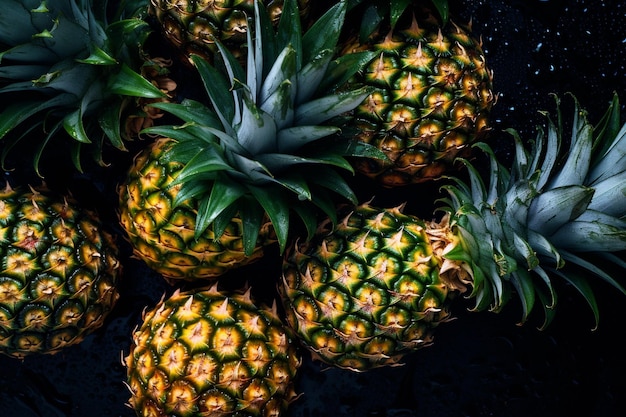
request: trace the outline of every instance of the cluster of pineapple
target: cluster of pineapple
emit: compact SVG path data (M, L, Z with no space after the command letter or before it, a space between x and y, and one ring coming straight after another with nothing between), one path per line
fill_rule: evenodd
M556 302L555 277L563 278L581 292L598 320L598 307L588 280L600 278L626 294L622 285L592 259L623 269L625 263L614 253L626 249L626 177L626 126L620 129L619 104L615 96L603 119L593 127L577 102L570 137L566 139L561 115L538 134L531 148L511 130L516 155L511 167L504 167L483 140L489 128L489 114L496 97L482 47L469 28L449 20L445 0L264 1L134 0L113 8L104 0L10 0L0 16L0 133L4 158L20 143L33 140L35 171L46 147L57 140L72 150L73 163L80 171L82 149L89 149L101 165L104 147L125 151L125 142L140 134L150 142L134 160L124 183L119 185L117 216L135 256L176 286L191 282L192 290L177 291L146 311L125 357L132 406L141 416L278 416L297 396L294 385L303 349L329 365L357 371L399 364L404 356L432 342L435 327L449 319L452 294L464 294L475 301L474 310L498 311L515 295L523 307L522 322L540 304L549 324ZM0 194L0 352L20 358L34 353L54 353L99 328L118 298L116 286L122 271L116 243L99 219L67 197L58 197L44 188L7 186ZM360 201L353 189L358 180L399 191L438 178L447 194L433 220L425 221L399 207L378 207L374 200ZM223 276L266 255L269 246L277 245L283 274L267 281L277 287L277 302L270 307L255 302L248 287L238 291L219 288ZM199 77L204 98L177 97L166 58L154 58L144 45L154 33L178 51L174 58ZM485 176L469 162L476 151L485 154L490 165ZM26 24L18 33L3 30L9 19ZM466 181L452 176L462 168Z

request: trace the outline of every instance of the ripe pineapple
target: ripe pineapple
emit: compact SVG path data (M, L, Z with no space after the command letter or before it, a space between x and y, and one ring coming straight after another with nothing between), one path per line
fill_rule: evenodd
M176 205L174 204L181 186L173 183L183 168L183 164L166 158L166 152L172 148L175 142L170 138L159 138L136 157L125 182L119 189L120 208L119 218L133 249L134 255L172 282L181 279L190 281L199 278L212 278L220 276L230 269L248 264L260 258L263 254L264 247L276 241L270 224L267 218L260 228L256 243L251 253L245 254L242 236L242 219L236 215L225 226L218 238L212 229L208 229L199 237L194 233L199 203L193 198Z
M395 187L437 179L456 166L455 158L469 156L470 144L482 139L489 126L489 113L495 101L491 71L487 68L481 42L473 36L471 25L463 25L448 21L443 22L423 5L427 2L394 0L390 1L366 0L361 7L353 9L352 13L362 20L358 31L354 30L342 44L342 53L367 50L376 52L376 56L350 81L356 86L369 85L375 90L355 109L349 129L344 130L359 140L377 147L388 156L388 160L358 158L354 162L356 170L386 187ZM447 2L433 1L440 12L447 10ZM378 21L385 8L390 10L390 19Z
M146 313L140 326L133 336L133 345L126 359L128 383L132 396L129 402L138 415L145 416L279 416L296 397L293 385L300 361L295 345L276 313L276 308L257 307L251 300L249 290L244 294L220 292L215 284L212 288L183 292L178 291Z
M555 314L556 294L555 277L563 278L581 293L592 309L597 323L599 310L589 281L600 279L626 294L624 287L607 270L624 268L624 262L611 252L626 250L626 194L624 188L626 177L626 124L619 130L619 105L616 98L603 121L594 129L576 103L571 146L562 149L563 128L549 120L547 136L540 132L530 152L526 151L520 139L516 137L516 158L510 170L499 164L485 142L478 145L492 160L487 184L470 163L466 162L470 176L469 186L460 181L446 187L449 195L441 209L445 215L438 221L428 222L401 212L401 208L380 209L366 203L350 209L334 229L322 224L316 237L309 242L298 242L285 256L281 291L290 325L316 357L330 364L358 371L398 363L404 355L430 343L434 327L448 318L448 307L455 294L463 293L475 302L473 310L500 311L515 295L521 302L524 323L537 303L543 307L546 327Z
M150 32L147 22L134 15L137 2L126 2L116 10L107 5L108 0L61 0L51 1L29 0L7 0L2 3L0 19L0 137L3 141L2 164L6 164L6 155L19 144L28 143L27 150L32 151L34 167L39 175L39 161L44 151L57 144L70 149L67 154L78 169L82 170L81 151L87 148L99 164L104 164L102 153L105 144L124 151L121 116L122 112L135 97L158 98L166 96L161 91L138 73L141 64L140 49ZM112 19L104 15L107 10L112 12Z
M12 189L8 184L0 193L0 257L2 261L2 275L0 279L0 353L19 358L38 353L56 353L65 347L79 342L88 334L100 327L118 298L116 284L121 271L117 248L109 234L105 232L94 214L78 207L76 203L68 197L60 198L43 187L24 189Z
M199 56L192 55L212 105L212 109L197 101L187 99L180 103L156 103L151 105L182 119L183 125L156 126L144 132L172 139L174 146L136 163L136 168L146 166L143 173L135 169L120 190L121 221L140 255L152 265L168 260L165 275L172 277L212 277L222 275L225 265L238 264L260 253L257 243L268 243L267 218L282 252L292 225L290 214L294 211L312 233L317 223L319 208L330 216L334 216L334 199L330 191L355 202L356 198L338 170L352 171L345 156L367 155L367 145L355 145L333 136L340 128L322 123L355 107L367 95L364 90L325 95L316 91L322 80L327 84L335 77L349 76L358 69L357 59L330 63L345 14L345 3L331 9L303 36L297 19L288 19L276 35L270 28L268 12L256 2L255 39L248 32L248 43L255 46L249 55L246 74L227 49L218 44L227 69L228 77ZM187 214L179 216L173 207L185 207L188 200L197 201L197 213L181 208ZM167 178L167 164L176 162L182 165L175 178ZM286 0L284 6L288 16L298 16L295 0ZM156 191L164 186L177 188L169 197ZM199 246L198 255L188 252L183 242ZM213 243L214 239L227 240L222 244ZM204 233L209 233L210 241L203 239Z
M211 63L218 50L216 42L221 42L236 58L245 60L247 44L248 18L254 16L254 0L150 0L149 13L154 16L161 28L164 36L174 47L190 60L192 54L201 56ZM277 25L283 10L284 0L264 0L264 4L269 12L273 26ZM310 0L298 0L300 17L306 18L310 11Z

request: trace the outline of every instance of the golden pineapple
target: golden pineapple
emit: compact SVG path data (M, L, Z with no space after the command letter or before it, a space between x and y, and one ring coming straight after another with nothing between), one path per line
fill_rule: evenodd
M45 188L13 189L8 185L0 193L0 257L2 261L2 273L0 277L0 352L18 358L37 353L56 353L64 347L78 343L87 335L100 327L118 298L116 286L121 267L118 258L118 250L110 235L104 231L98 219L93 213L81 208L70 197L60 198Z
M194 416L279 416L296 397L293 385L300 362L295 346L276 313L276 308L257 307L251 300L249 290L245 293L222 293L215 286L183 293L178 291L144 314L143 321L133 336L133 344L126 360L129 388L132 394L130 404L140 416L164 417L169 416L189 417Z
M247 47L248 18L254 16L254 0L151 0L149 10L161 26L164 37L188 58L192 54L200 55L211 63L217 50L216 41L222 42L237 59L245 56ZM270 15L272 23L276 26L282 13L284 0L267 0L263 1ZM301 17L306 17L309 12L309 0L298 0L299 9Z
M210 279L223 275L227 270L253 262L263 255L263 247L275 241L271 225L268 220L259 231L257 243L252 254L246 255L243 244L241 218L235 214L229 223L225 225L223 234L217 239L212 228L206 229L201 236L195 236L195 228L198 205L197 200L189 199L176 206L174 202L182 185L173 183L183 167L182 163L166 159L165 154L176 142L169 138L160 138L136 157L125 182L119 188L119 218L133 249L134 255L145 262L148 266L170 280Z
M405 354L431 343L433 328L448 318L447 301L452 288L439 272L442 266L440 255L445 240L435 234L431 234L425 222L402 212L402 207L384 210L365 203L355 207L347 207L340 213L342 217L335 228L327 221L321 223L315 238L310 241L297 243L285 257L281 289L286 305L288 323L298 334L317 359L342 368L361 370L398 364Z
M388 160L356 158L354 165L359 172L387 187L393 187L437 179L453 168L457 157L468 157L471 143L481 139L489 126L489 113L495 101L492 82L492 73L487 67L481 43L473 35L470 25L462 25L449 21L444 25L426 9L421 8L412 3L393 27L388 22L380 24L369 37L364 39L360 33L355 33L344 42L342 53L369 50L377 54L351 82L357 85L371 86L375 89L354 112L348 132L361 141L374 145L388 156Z
M296 217L306 229L313 231L322 212L329 216L334 214L336 197L356 202L356 197L339 171L353 171L346 157L367 154L370 146L360 143L353 144L338 135L340 128L327 122L352 109L365 98L368 90L362 89L335 94L321 87L323 81L348 78L358 70L358 64L338 65L333 56L346 11L346 2L330 8L305 34L301 33L296 0L285 0L283 17L277 31L268 30L270 17L260 1L255 2L255 28L248 35L250 50L245 71L220 43L225 68L214 66L199 56L192 56L210 104L186 98L179 103L152 103L153 107L166 111L176 118L176 124L160 125L145 129L144 133L169 139L158 140L152 149L137 158L126 182L120 188L120 220L134 248L135 254L168 278L194 279L218 277L233 267L246 264L261 256L266 245L277 241L281 253L285 248Z

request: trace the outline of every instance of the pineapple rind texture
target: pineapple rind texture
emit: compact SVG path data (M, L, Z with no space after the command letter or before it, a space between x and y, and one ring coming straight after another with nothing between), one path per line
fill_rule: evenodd
M294 389L294 380L301 362L295 344L279 318L275 308L257 307L250 298L250 293L222 293L214 286L189 292L176 292L145 313L140 327L134 332L132 348L125 360L128 376L128 386L132 395L129 402L139 415L166 416L280 416L297 396Z
M246 255L243 247L241 219L236 213L219 238L215 234L212 228L207 228L201 236L195 236L195 225L198 207L197 200L189 199L175 206L174 201L180 189L174 182L183 167L181 163L164 159L164 154L173 146L175 141L169 138L160 138L136 157L125 182L119 189L119 218L133 249L134 255L171 282L179 280L213 279L223 275L226 271L257 261L263 254L263 247L276 241L271 226L267 219L259 232L257 243L252 254Z
M190 59L191 55L198 55L212 63L218 52L217 42L221 42L236 58L244 62L247 51L247 34L249 22L254 16L254 0L219 0L215 1L197 0L150 0L149 13L154 16L161 27L164 36L184 57L186 62L191 63ZM269 14L272 24L276 27L282 14L284 0L265 0L263 2ZM310 11L309 0L298 0L299 11L301 18L306 18Z
M41 186L27 190L13 189L8 186L0 192L0 257L2 261L2 271L0 275L0 352L18 358L41 353L54 354L66 347L80 342L86 336L100 327L118 299L117 283L121 268L118 258L118 250L111 236L103 228L95 214L79 207L70 197L60 198Z
M354 112L349 132L359 140L377 147L388 156L388 160L366 158L354 159L354 165L359 172L386 187L395 187L435 180L459 167L455 158L470 156L471 144L484 138L489 128L489 115L496 98L493 89L493 76L486 63L481 41L474 37L470 26L449 22L443 26L431 14L415 13L410 21L400 20L393 30L380 26L368 39L362 40L357 33L342 44L342 53L366 50L376 51L376 56L350 82L359 85L368 85L375 89Z
M449 317L446 304L450 287L440 276L440 260L432 250L438 247L438 237L429 235L431 226L412 216L403 214L400 207L382 210L364 203L345 214L334 229L329 222L322 223L314 239L294 245L284 258L282 284L279 286L290 326L313 353L315 358L332 365L356 371L363 371L377 367L398 365L406 354L430 344L432 340L432 329Z

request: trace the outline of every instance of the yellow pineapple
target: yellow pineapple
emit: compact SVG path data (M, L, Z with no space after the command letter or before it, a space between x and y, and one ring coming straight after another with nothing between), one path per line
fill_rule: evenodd
M245 294L220 292L216 286L187 292L177 291L144 314L143 321L133 336L133 344L126 360L129 388L132 395L129 405L141 416L165 417L170 416L280 416L297 396L292 385L301 361L291 337L279 319L275 308L258 307L251 301L249 289Z
M207 229L199 238L195 233L198 202L192 198L178 205L174 203L182 185L173 183L183 168L183 164L165 159L165 154L176 142L169 138L160 138L136 157L125 182L119 189L120 208L119 218L133 249L135 256L169 280L178 280L211 279L222 275L228 270L253 262L262 256L264 246L276 241L270 224L267 220L260 229L257 243L251 253L246 254L243 245L241 217L235 215L217 238L214 229Z
M292 228L294 213L311 232L321 214L334 215L334 200L337 196L356 201L356 197L339 171L353 171L347 157L366 154L369 147L363 144L354 145L337 135L340 128L328 122L354 107L368 94L366 88L335 94L319 87L322 82L352 74L359 69L354 63L332 60L347 5L342 3L330 9L304 35L300 29L296 0L286 0L284 5L286 12L276 33L266 30L271 17L260 1L255 3L255 31L247 34L251 47L245 72L234 57L220 42L219 46L226 70L211 64L198 55L192 56L211 105L190 99L177 103L152 103L152 107L165 111L175 118L177 124L153 126L143 132L160 137L153 148L137 158L127 180L119 189L120 220L139 258L170 279L215 278L233 267L250 263L263 254L263 247L275 241L283 251Z
M0 257L2 261L2 275L0 279L0 352L18 358L37 353L56 353L65 347L78 343L87 335L100 327L118 298L117 283L121 268L118 258L118 250L111 236L105 231L95 214L81 208L69 197L59 197L43 187L24 189L12 189L8 184L0 193Z
M357 86L366 85L375 89L353 112L347 133L359 140L377 147L387 155L388 160L361 158L354 160L355 169L386 187L393 187L434 180L458 167L454 160L458 157L469 157L471 144L483 138L489 127L489 115L496 98L493 90L492 73L488 68L481 41L475 38L470 25L463 25L450 21L444 22L420 1L407 2L370 0L364 2L365 10L357 9L353 12L360 24L343 43L341 54L359 51L375 51L375 56L350 82ZM377 15L367 8L385 9L401 3L406 8L396 21L385 20L366 36L361 32L370 26L368 19Z

